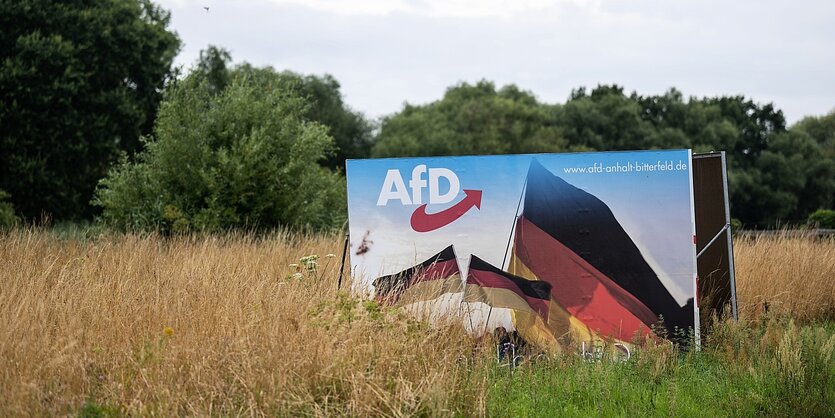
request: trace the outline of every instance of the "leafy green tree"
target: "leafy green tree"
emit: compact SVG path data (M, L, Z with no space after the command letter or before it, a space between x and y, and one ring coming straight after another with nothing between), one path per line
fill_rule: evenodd
M804 118L791 127L792 131L807 135L815 141L821 148L822 156L831 159L835 159L835 109L825 116L817 117L812 116Z
M733 155L733 163L735 167L746 168L755 165L759 155L769 147L769 140L772 136L786 131L786 123L782 111L774 108L773 104L758 105L751 100L740 96L722 97L704 100L709 105L719 106L721 117L730 121L739 130L739 139L733 148L726 150Z
M395 156L490 154L563 151L567 149L567 144L556 124L555 107L540 104L532 94L509 85L497 90L492 82L482 81L474 85L463 83L449 88L442 100L421 106L408 105L399 113L384 119L372 153L374 157Z
M317 164L332 152L333 141L322 124L307 120L308 103L276 73L262 72L258 74L232 74L228 85L215 95L198 76L187 77L171 89L161 107L153 136L134 162L126 161L114 168L100 184L96 203L103 208L103 218L107 223L125 229L157 229L168 232L184 232L190 230L217 231L232 228L271 228L280 226L326 228L343 224L345 211L344 178Z
M10 192L13 205L25 219L34 219L47 212L55 219L68 219L92 216L92 209L89 204L96 184L121 151L132 152L140 147L139 137L151 129L162 90L171 76L171 65L180 45L176 34L168 30L169 14L148 1L94 0L63 2L47 0L2 0L0 6L0 102L0 187Z
M662 95L654 96L640 96L633 92L631 98L639 103L642 109L642 119L652 124L653 128L646 141L654 147L663 148L691 148L697 152L705 152L717 150L733 150L740 139L740 132L737 126L730 120L722 116L721 109L716 105L710 104L703 100L692 98L685 101L681 92L673 88Z
M766 133L766 144L758 149L756 158L752 158L746 148L738 148L729 155L730 162L729 175L732 209L733 214L747 223L762 226L773 226L777 224L801 224L811 212L822 207L831 207L835 202L835 159L828 157L823 146L800 127L790 129Z
M652 148L656 146L648 141L654 130L650 123L642 119L642 108L638 102L623 93L623 89L617 85L609 86L603 85L597 87L589 94L582 88L574 90L558 116L559 124L571 146L591 150L630 150Z
M202 52L193 73L200 79L208 81L205 85L211 92L216 94L224 89L231 78L248 74L254 77L278 80L301 96L307 99L310 104L306 112L306 117L327 127L335 142L335 151L322 161L321 165L334 169L344 169L345 160L351 158L364 158L369 156L372 142L372 126L361 113L352 110L344 103L338 81L330 75L319 76L298 74L290 71L277 72L270 67L257 68L245 63L235 66L231 66L231 55L224 49L214 46L210 46Z
M835 210L819 209L811 214L808 218L808 224L814 226L821 228L831 229L835 229Z
M302 76L291 72L282 72L283 76L291 79L295 79L298 87L299 94L310 99L312 104L307 114L310 119L320 123L327 127L330 135L334 138L336 149L334 153L322 162L325 167L344 169L346 159L366 158L370 155L373 138L372 133L372 126L361 113L352 110L344 103L340 90L340 84L330 75L319 76L309 75Z
M211 45L206 49L200 51L198 61L192 75L200 82L204 82L203 85L209 89L210 93L217 94L223 91L228 84L231 74L231 70L229 66L231 62L231 55L227 50Z
M828 208L835 207L835 110L827 115L819 117L807 117L792 126L787 133L794 141L780 151L786 154L797 155L795 162L803 172L805 180L803 187L797 190L799 201L798 207L794 214L794 219L800 219L819 208Z
M651 145L663 147L685 147L700 151L726 150L728 156L732 214L750 226L771 226L777 223L796 222L801 220L830 194L831 163L815 157L820 151L814 142L800 134L787 131L782 113L770 104L761 105L740 96L684 100L678 91L673 89L661 96L633 96L643 106L642 117L653 124L655 131L649 138ZM678 135L679 140L668 141Z

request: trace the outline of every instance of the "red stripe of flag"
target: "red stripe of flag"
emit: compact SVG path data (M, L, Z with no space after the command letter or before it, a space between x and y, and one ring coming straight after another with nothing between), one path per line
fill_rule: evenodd
M571 250L523 217L519 218L514 249L518 259L523 263L541 280L548 282L552 285L552 298L593 330L598 331L605 335L628 341L640 330L644 335L649 333L648 327L658 321L657 316L635 297L627 292Z

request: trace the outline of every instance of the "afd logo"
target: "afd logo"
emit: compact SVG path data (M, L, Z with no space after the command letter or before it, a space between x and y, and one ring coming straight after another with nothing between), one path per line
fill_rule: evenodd
M377 201L377 206L387 206L391 200L397 200L403 205L419 205L412 214L410 221L412 229L418 232L429 232L450 224L462 216L473 207L480 211L482 190L463 189L465 195L464 199L450 207L431 214L425 211L428 204L436 205L445 204L453 201L458 195L461 190L459 178L452 170L445 168L428 168L425 164L415 166L412 171L408 189L399 170L395 169L388 170ZM442 193L441 188L441 178L446 180L449 186L448 190ZM423 188L428 190L428 203L423 202L424 195Z

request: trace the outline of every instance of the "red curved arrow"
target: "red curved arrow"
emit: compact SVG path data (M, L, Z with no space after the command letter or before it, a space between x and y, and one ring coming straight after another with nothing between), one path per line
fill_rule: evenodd
M425 213L427 204L420 205L413 213L410 220L412 229L418 232L428 232L438 229L451 223L462 216L473 207L480 209L482 194L482 190L470 190L466 189L462 191L466 194L465 198L453 206L440 212L429 214Z

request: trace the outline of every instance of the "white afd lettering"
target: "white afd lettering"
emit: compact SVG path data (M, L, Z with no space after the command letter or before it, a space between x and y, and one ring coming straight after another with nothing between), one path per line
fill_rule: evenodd
M412 178L409 183L412 190L412 204L422 204L422 194L421 189L427 185L427 182L421 178L422 174L427 172L427 168L426 165L418 165L413 169L412 174Z
M411 203L403 180L400 174L399 170L392 169L387 171L386 177L377 202L377 206L383 206L387 205L388 201L394 199L400 200L402 204L407 205Z
M441 204L451 202L458 194L460 190L459 180L455 173L448 169L444 168L434 168L429 170L429 185L430 203L436 203ZM441 177L446 178L450 185L450 187L447 193L443 195L439 194L440 189L439 180Z
M388 170L377 201L377 206L386 206L390 200L399 200L402 205L418 205L423 204L423 188L429 188L429 204L441 204L451 202L460 193L460 182L457 176L453 171L446 168L428 168L424 163L413 168L409 183L410 194L399 170L394 169ZM441 193L440 178L446 179L449 184L449 188L445 193ZM428 173L428 182L425 177Z

